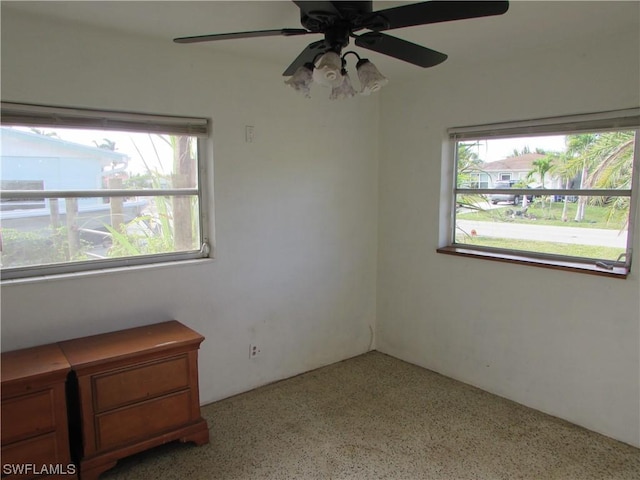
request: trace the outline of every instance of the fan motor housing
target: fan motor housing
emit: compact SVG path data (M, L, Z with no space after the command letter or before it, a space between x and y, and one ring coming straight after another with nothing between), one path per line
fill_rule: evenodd
M324 33L327 28L343 21L349 23L358 17L372 13L372 1L340 1L338 2L331 2L336 11L308 10L304 8L305 2L299 2L301 19L301 25L311 32ZM309 6L313 7L315 2L309 2Z
M349 40L350 28L348 24L343 25L334 25L328 28L324 31L325 37L325 43L327 47L336 52L340 53L343 48L349 45Z

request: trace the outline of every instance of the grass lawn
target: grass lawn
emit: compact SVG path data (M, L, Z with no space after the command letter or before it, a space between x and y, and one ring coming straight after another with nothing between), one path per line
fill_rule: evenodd
M505 249L517 250L589 258L608 260L617 260L620 254L625 253L624 248L618 248L599 246L560 243L526 240L505 239L479 236L473 237L469 237L465 235L456 235L456 242L471 246L484 246Z
M528 206L527 216L516 216L515 213L521 211L521 206L504 205L497 208L482 210L484 205L489 206L483 202L477 204L481 210L462 213L455 215L459 219L494 221L500 221L530 224L580 227L619 230L625 227L628 216L628 209L622 210L616 210L612 216L612 210L608 207L587 205L585 209L585 219L579 223L574 221L578 203L569 203L567 211L568 222L562 222L563 202L546 202L543 206L542 201L538 199Z

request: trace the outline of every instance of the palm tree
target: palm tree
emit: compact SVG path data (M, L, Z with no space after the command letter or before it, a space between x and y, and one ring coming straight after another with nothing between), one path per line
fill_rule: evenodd
M154 203L155 214L144 215L133 220L132 225L141 221L148 224L149 230L133 234L106 226L113 237L114 246L109 253L119 257L125 253L137 255L155 253L165 253L183 250L193 250L199 247L196 242L199 238L199 229L196 205L192 196L155 197ZM162 141L173 150L173 169L170 175L151 168L135 142L133 144L145 165L146 173L135 177L130 180L154 188L162 188L168 183L174 188L188 188L196 185L195 153L196 146L192 136L154 135L148 134L157 157L161 158L154 142Z
M117 150L116 146L116 142L107 138L103 138L102 142L100 143L94 140L93 142L96 146L98 148L111 151L115 151Z
M542 158L536 160L532 162L532 170L527 174L527 179L531 179L537 174L540 179L542 188L545 188L545 177L547 173L552 168L553 160L554 160L553 156L548 154L548 155Z
M635 133L631 131L614 131L609 132L590 134L572 135L567 137L567 153L573 157L570 161L573 169L581 165L581 189L603 188L614 189L631 189L633 151L635 140ZM611 204L611 216L615 210L628 208L630 200L626 197L620 197ZM584 209L588 199L584 196L580 196L575 220L580 221L584 219Z
M567 154L570 158L568 166L568 169L572 170L579 171L580 181L580 189L589 188L586 182L590 165L585 153L597 139L597 134L587 133L586 134L568 135L566 138ZM578 222L583 220L584 216L587 197L579 196L578 203L575 216L574 221Z
M457 159L457 185L460 186L471 183L475 176L482 171L481 168L482 162L479 158L478 154L474 151L478 146L478 142L466 143L462 142L458 144Z
M44 130L36 128L30 128L31 131L36 134L52 138L59 138L59 136L56 131L55 133L54 131L46 132Z
M633 154L635 139L635 133L631 131L624 132L608 132L602 135L592 147L592 154L600 156L601 161L593 170L588 180L594 188L613 189L631 189L633 162ZM605 199L600 198L595 201L609 206L608 216L610 220L617 211L628 211L630 206L630 197L614 197ZM626 222L628 223L628 216Z
M476 153L479 142L461 142L457 144L457 152L456 185L460 188L479 188L479 176L483 171L482 166L484 163ZM455 204L455 209L462 208L470 210L482 211L483 209L481 202L486 199L484 196L469 194L456 195ZM469 238L475 235L475 231L468 232L461 228L456 222L456 229Z
M512 149L512 154L507 157L508 158L516 157L531 153L531 148L527 145L525 145L520 151L516 148Z
M571 160L571 156L568 152L561 153L553 153L553 164L550 170L550 173L559 177L560 177L566 189L571 188L572 181L577 177L579 170ZM568 217L567 213L568 209L569 196L564 194L563 207L561 218L563 222L568 222Z
M526 178L529 182L537 175L540 179L542 188L545 188L545 177L548 171L552 168L553 158L549 153L547 156L538 159L532 162L532 169L528 173ZM527 204L527 196L524 194L522 202L522 209L526 208ZM542 206L544 207L544 200Z
M600 159L600 161L593 170L589 178L590 182L596 188L621 189L630 189L632 178L633 149L635 141L635 133L632 131L620 131L618 132L608 132L603 134L599 137L598 141L593 144L587 153L592 156Z

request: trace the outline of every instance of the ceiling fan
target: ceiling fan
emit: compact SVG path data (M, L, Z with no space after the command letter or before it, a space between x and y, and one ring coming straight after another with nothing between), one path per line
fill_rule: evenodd
M383 31L413 26L505 14L509 6L509 1L439 1L435 0L405 5L377 11L372 11L372 1L309 1L293 0L300 10L301 23L304 28L289 28L203 35L175 38L176 43L193 43L246 38L277 36L295 36L311 34L324 34L324 39L310 43L289 66L284 72L283 76L293 76L302 66L314 71L318 66L316 61L320 58L320 64L325 53L332 53L340 57L343 49L349 45L350 38L354 38L356 46L393 57L406 62L425 68L440 64L448 58L445 54L384 33ZM344 56L338 68L344 70ZM329 84L335 87L340 78ZM330 63L336 59L329 61L329 69L336 67ZM361 34L355 33L363 30L369 30ZM360 57L354 52L346 52L355 54L362 63Z

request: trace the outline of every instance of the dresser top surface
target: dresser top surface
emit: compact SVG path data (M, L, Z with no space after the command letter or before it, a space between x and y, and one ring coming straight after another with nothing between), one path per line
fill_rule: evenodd
M77 368L149 353L187 346L199 345L205 338L176 320L80 338L59 342L60 346L72 367Z
M60 348L55 343L41 346L1 353L1 378L3 386L9 383L24 380L34 379L40 376L49 376L59 374L63 379L70 370L70 365Z

